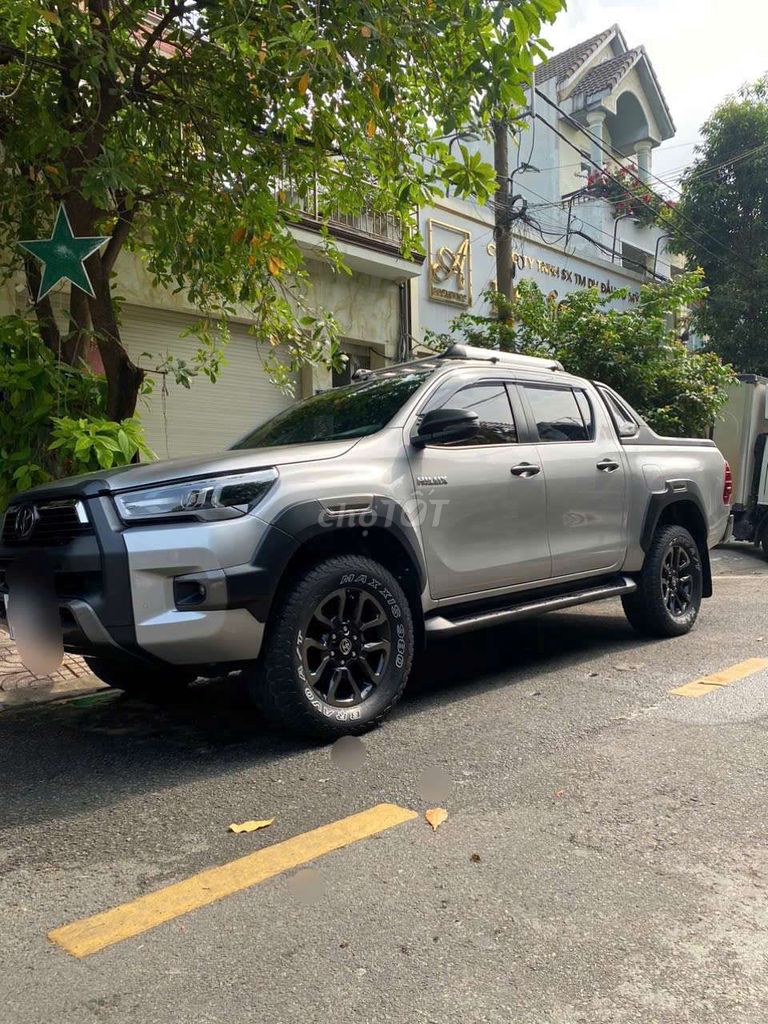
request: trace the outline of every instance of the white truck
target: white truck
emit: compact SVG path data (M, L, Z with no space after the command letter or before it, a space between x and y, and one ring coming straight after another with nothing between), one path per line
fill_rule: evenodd
M754 543L768 558L768 378L752 374L741 374L731 388L728 400L721 413L714 431L714 440L731 467L733 485L732 504L732 520L725 538Z

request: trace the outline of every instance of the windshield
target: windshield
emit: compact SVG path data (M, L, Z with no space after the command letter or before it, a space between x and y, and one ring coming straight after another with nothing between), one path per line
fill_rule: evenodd
M419 388L435 369L435 363L423 363L409 368L376 375L362 381L323 392L307 399L279 414L251 432L232 446L235 450L326 441L348 438L358 438L375 433L387 424L410 396Z

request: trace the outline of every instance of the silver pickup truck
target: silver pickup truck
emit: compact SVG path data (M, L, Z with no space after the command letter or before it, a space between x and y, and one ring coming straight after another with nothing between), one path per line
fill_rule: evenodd
M428 639L510 622L527 616L619 596L631 625L645 634L666 638L690 631L712 586L708 550L723 536L729 513L730 473L712 441L660 437L610 388L568 375L557 362L455 346L442 355L360 375L348 386L314 395L255 429L230 450L210 457L158 462L62 480L18 495L7 510L0 540L0 585L22 652L43 644L82 653L96 676L125 691L163 692L199 677L240 671L263 712L291 730L328 737L364 731L387 715L405 688L414 654Z

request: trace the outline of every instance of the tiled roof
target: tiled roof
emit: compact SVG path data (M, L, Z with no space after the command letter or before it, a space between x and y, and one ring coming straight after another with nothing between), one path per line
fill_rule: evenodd
M610 35L616 31L614 26L552 57L536 68L536 80L540 83L549 79L554 78L559 82L569 78L596 50Z
M612 90L634 64L641 55L642 50L638 48L633 48L613 58L600 63L589 69L583 77L578 81L573 89L573 94L583 94L587 95Z

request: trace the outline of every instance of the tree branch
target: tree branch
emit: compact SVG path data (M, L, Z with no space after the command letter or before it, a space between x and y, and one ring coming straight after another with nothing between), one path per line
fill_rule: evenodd
M88 295L77 287L71 286L70 291L70 321L69 332L62 345L62 357L69 365L76 365L82 357L85 345L91 331L91 322Z
M187 12L187 0L178 0L170 3L167 9L153 29L148 34L140 51L135 59L131 91L137 93L142 92L142 73L156 45L175 18Z
M46 346L58 357L61 344L61 336L59 328L56 322L49 294L37 302L37 297L41 281L41 275L39 265L33 256L24 256L24 266L27 282L39 328L41 337Z
M126 208L124 198L118 202L118 218L101 259L103 269L107 276L111 273L117 258L130 232L135 217L137 206L136 202L130 209Z

